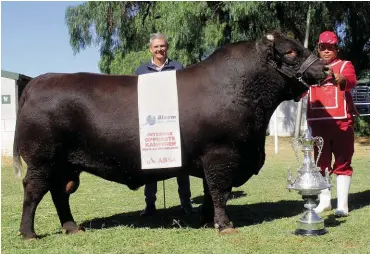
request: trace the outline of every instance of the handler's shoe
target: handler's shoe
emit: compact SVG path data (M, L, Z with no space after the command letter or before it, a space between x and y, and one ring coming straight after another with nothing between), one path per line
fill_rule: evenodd
M347 217L348 215L348 211L347 213L341 210L336 210L334 214L335 216L335 217L339 218L340 217Z
M318 206L317 207L313 209L316 213L320 213L326 211L328 211L332 209L331 202L331 191L328 189L323 189L319 195L319 197L320 201Z
M348 208L348 198L351 180L351 176L342 175L338 175L337 178L337 209L335 212L335 216L338 217L347 217L349 209Z
M146 205L145 209L141 212L140 216L151 216L157 213L157 210L155 205L154 204L152 205Z

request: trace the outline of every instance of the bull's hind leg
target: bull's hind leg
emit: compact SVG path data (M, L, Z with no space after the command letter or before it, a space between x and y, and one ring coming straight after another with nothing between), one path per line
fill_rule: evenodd
M56 208L57 212L62 228L63 232L67 234L70 233L77 233L83 229L76 224L72 215L70 208L69 199L70 195L68 191L68 184L77 180L75 179L70 181L69 180L66 188L65 181L59 181L62 179L59 177L55 177L52 182L50 189L52 199Z
M206 152L202 160L205 174L206 184L208 185L209 193L212 199L214 208L214 219L215 227L218 228L220 233L237 233L226 214L226 204L232 189L232 182L235 171L239 165L240 157L238 153L231 148L221 146L219 147L212 147Z
M25 178L23 179L24 195L23 208L19 234L23 236L24 239L36 239L36 234L34 229L34 225L35 213L38 205L44 196L47 192L49 187L48 180L46 172L40 168L36 169L32 167L28 167L28 169Z
M211 222L214 222L214 211L212 198L209 192L208 184L207 183L205 179L203 179L204 197L204 199L202 209L202 216L201 223L203 224L207 224Z

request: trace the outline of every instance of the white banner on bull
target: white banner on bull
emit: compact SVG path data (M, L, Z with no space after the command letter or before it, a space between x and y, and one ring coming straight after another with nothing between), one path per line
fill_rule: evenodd
M182 167L181 152L178 101L176 75L176 71L166 71L141 75L138 76L138 101L139 117L140 139L141 161L142 169Z

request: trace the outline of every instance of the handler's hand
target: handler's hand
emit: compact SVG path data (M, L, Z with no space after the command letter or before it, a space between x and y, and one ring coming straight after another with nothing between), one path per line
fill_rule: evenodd
M339 85L341 90L344 91L346 86L346 80L344 76L338 73L334 73L335 80L337 85Z

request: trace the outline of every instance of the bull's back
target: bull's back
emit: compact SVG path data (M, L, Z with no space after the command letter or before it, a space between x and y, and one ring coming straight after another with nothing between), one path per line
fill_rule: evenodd
M110 123L114 128L114 123L120 120L122 125L128 122L121 119L134 114L137 109L137 88L136 84L137 80L137 76L121 76L105 75L85 73L77 73L75 74L47 74L39 76L30 82L28 88L22 95L23 104L20 109L21 119L27 119L40 120L39 124L43 124L42 120L56 121L84 122L90 125L99 125L100 122ZM64 126L59 122L57 126Z
M24 102L19 112L17 127L19 131L19 137L20 151L26 162L36 164L35 160L54 160L58 157L81 166L85 166L89 164L103 167L107 164L105 160L111 160L118 165L121 157L126 156L129 150L133 154L139 152L138 134L137 107L137 76L118 76L81 73L75 74L44 74L31 81L21 98ZM100 165L96 164L98 160Z

